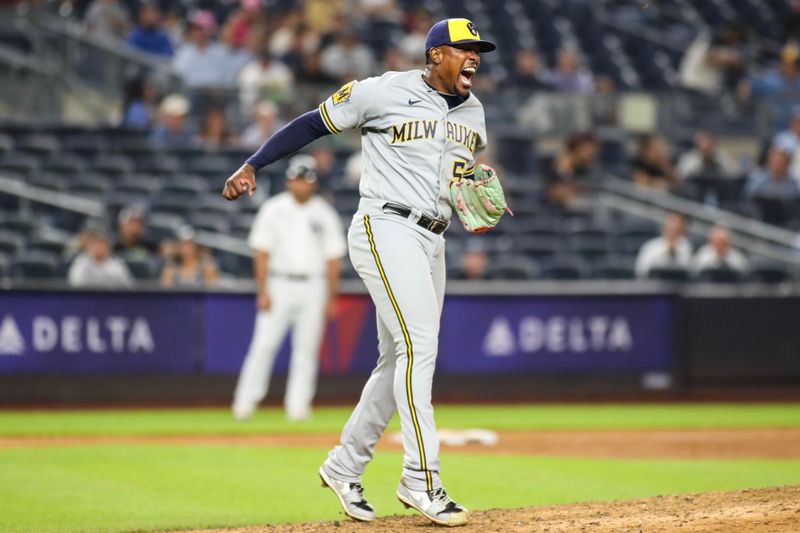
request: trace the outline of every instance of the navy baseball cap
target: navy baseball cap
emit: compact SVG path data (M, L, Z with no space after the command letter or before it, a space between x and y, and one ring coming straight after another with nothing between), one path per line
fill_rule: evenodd
M455 45L477 43L479 46L479 52L489 52L496 49L496 45L489 41L481 40L480 35L475 25L470 20L463 18L452 18L440 21L434 24L431 28L427 36L425 46L426 51L434 47L444 45Z

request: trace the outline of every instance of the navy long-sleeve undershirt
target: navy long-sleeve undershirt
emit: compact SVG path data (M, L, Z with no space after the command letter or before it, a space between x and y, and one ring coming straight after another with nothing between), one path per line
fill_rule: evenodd
M247 159L246 163L254 167L256 171L300 149L315 140L331 133L324 124L318 109L313 109L298 117L272 135L251 157Z

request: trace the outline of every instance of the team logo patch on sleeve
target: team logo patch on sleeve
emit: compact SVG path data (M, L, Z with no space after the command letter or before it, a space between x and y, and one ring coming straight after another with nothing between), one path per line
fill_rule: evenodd
M349 102L351 97L353 83L353 80L343 86L338 90L332 96L333 105L337 105L341 103Z

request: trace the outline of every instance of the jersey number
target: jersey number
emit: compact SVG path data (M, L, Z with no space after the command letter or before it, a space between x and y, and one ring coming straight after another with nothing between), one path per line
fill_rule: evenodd
M474 173L474 165L468 168L468 162L463 159L457 159L453 161L452 174L453 179L461 179L466 178L470 179Z

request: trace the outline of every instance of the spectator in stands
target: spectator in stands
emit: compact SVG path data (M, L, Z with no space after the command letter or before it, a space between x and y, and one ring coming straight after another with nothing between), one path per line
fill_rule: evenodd
M163 12L161 22L162 28L167 35L174 51L183 43L183 36L185 32L185 19L178 5L171 5Z
M552 90L553 86L548 80L548 74L543 68L538 54L534 50L525 48L517 51L515 55L515 69L512 79L513 87L528 91L539 90Z
M259 100L267 99L275 101L282 101L287 97L293 84L293 73L286 65L272 57L271 53L265 48L260 53L258 57L250 61L239 74L238 83L240 89L239 97L242 109L251 113Z
M640 278L647 278L652 270L656 268L679 268L689 270L692 254L692 249L690 241L685 235L685 221L682 215L676 213L672 213L667 215L662 228L662 235L645 243L640 250L635 261L635 268L636 276Z
M392 46L389 46L385 51L381 61L382 65L380 70L385 71L397 71L397 72L410 70L414 68L414 64L408 61L405 56L401 53L399 49Z
M558 52L556 67L547 73L546 79L546 83L553 86L556 90L565 92L583 94L593 93L595 88L591 72L581 65L579 56L576 50L568 48L564 48Z
M238 139L229 126L224 110L218 107L213 107L207 111L203 119L198 144L207 150L214 151L231 147L237 144Z
M549 203L568 209L578 209L586 206L586 200L585 195L589 187L589 183L596 169L599 150L599 142L592 132L583 132L571 135L566 141L563 149L556 155L549 177L547 192L547 198Z
M345 82L355 79L360 79L368 76L373 73L374 58L371 49L359 42L352 30L346 30L339 34L335 43L326 48L322 53L321 58L322 70L329 76L341 82Z
M117 238L113 249L114 253L128 259L147 259L151 254L156 252L156 247L151 243L147 241L145 236L146 224L146 211L143 205L131 205L122 209L117 218Z
M796 179L800 179L800 107L794 107L792 114L791 121L788 128L776 134L772 141L772 146L777 147L783 151L791 154L791 160L789 172Z
M679 177L670 161L669 148L665 139L661 135L651 134L643 137L640 142L637 156L632 160L631 165L633 172L633 180L638 186L651 189L666 191L679 182Z
M798 67L798 59L800 59L800 49L795 45L788 45L782 50L780 63L777 69L773 69L754 78L752 82L752 91L757 96L768 98L769 97L797 97L800 92L800 70Z
M749 174L745 192L747 198L758 207L760 218L766 222L779 225L785 224L794 216L792 204L800 200L800 187L795 179L789 174L789 165L791 154L785 151L780 146L774 146L768 153L765 167L758 167Z
M194 138L186 123L186 117L190 108L189 100L181 94L171 94L164 98L159 107L159 123L151 133L150 140L154 146L165 148L179 148L195 145Z
M262 11L261 0L240 0L240 7L229 15L226 22L226 29L231 35L230 42L233 46L243 48L248 46L255 33L261 31L264 24Z
M694 145L692 149L685 152L680 156L677 166L677 173L683 180L704 179L730 179L736 176L737 170L735 161L726 153L718 148L716 138L709 131L699 130L694 137Z
M705 56L705 64L718 72L720 87L730 90L734 90L747 73L747 67L752 55L748 41L749 28L741 23L733 23L725 26L719 34L713 39Z
M800 58L800 49L797 45L793 44L784 47L778 69L772 69L753 78L749 83L743 82L740 91L740 98L746 101L749 100L750 93L770 107L772 112L776 118L779 127L785 127L792 114L793 108L800 104L800 66L798 62Z
M216 29L216 21L213 14L209 11L202 10L195 13L191 21L186 42L176 52L173 62L174 67L189 89L210 89L223 88L231 84L229 65L229 55L225 46L212 40Z
M434 23L429 12L425 10L420 9L411 14L409 18L409 30L403 37L398 44L398 48L405 57L408 62L415 65L420 63L420 58L424 57L425 43L428 31Z
M133 47L142 51L155 55L168 58L173 56L174 52L170 39L168 35L161 26L160 18L161 14L156 4L150 2L146 2L141 5L138 16L138 24L133 30L128 37L128 43Z
M130 18L127 10L122 6L118 0L93 0L88 8L84 17L84 23L87 31L95 36L112 37L122 39L127 36L131 25Z
M126 264L119 258L112 256L111 247L108 236L102 228L94 227L86 230L83 237L84 249L73 261L68 272L68 280L70 285L74 287L98 287L107 288L132 286L133 278Z
M792 0L789 11L782 16L782 23L781 42L786 43L792 41L796 42L800 41L800 0Z
M707 269L727 269L736 271L740 273L744 273L748 266L747 258L739 251L731 247L729 229L720 225L713 226L708 235L708 243L699 248L692 260L691 269L693 273L698 274Z
M279 120L277 107L270 100L264 100L256 106L254 122L244 130L240 138L240 145L250 148L257 148L276 131L280 128L281 124Z
M147 79L141 78L135 78L126 83L123 105L123 109L122 126L135 129L147 129L151 126L156 114L157 104L157 95L155 85Z
M357 0L356 9L359 15L371 20L382 21L397 21L402 17L402 13L398 8L395 0Z
M178 232L177 250L175 256L164 265L161 272L161 282L163 286L170 287L178 286L191 287L213 286L219 279L219 269L208 251L201 248L194 239L194 232L190 227L184 226Z
M460 279L473 280L481 280L486 279L489 258L485 247L484 240L472 238L467 240L465 248L460 257L459 273L455 276Z

